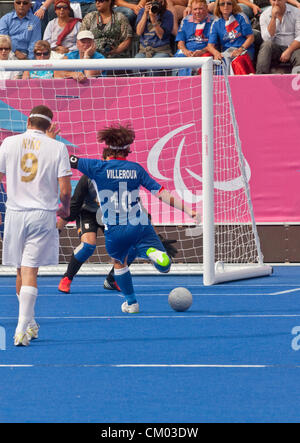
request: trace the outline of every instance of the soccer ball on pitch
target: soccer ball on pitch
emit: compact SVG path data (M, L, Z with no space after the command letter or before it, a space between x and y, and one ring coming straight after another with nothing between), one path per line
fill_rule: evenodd
M193 300L192 294L191 293L187 288L181 287L177 287L172 290L169 294L168 299L169 304L173 310L180 312L183 312L189 309L192 304Z

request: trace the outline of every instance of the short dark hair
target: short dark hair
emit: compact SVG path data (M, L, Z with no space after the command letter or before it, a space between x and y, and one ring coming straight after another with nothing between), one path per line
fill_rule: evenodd
M130 124L124 126L120 124L114 124L109 127L106 127L98 132L97 138L98 142L105 142L106 146L103 151L103 158L111 157L115 157L122 156L127 157L130 152L130 147L124 149L124 146L131 145L135 138L135 133ZM120 150L117 149L118 147L120 147ZM114 149L111 149L113 145Z
M46 131L50 128L51 124L48 120L41 117L29 117L29 121L31 125L32 126L45 132ZM43 105L40 105L35 107L31 110L30 115L35 114L39 114L44 115L52 120L53 116L53 112L48 107Z

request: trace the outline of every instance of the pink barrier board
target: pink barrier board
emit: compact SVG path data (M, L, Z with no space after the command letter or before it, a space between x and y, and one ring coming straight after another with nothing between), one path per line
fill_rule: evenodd
M300 77L290 75L273 75L271 76L263 76L231 77L230 80L232 92L243 150L251 169L250 185L255 215L257 222L278 223L300 223L300 195L299 191L300 177L299 147L300 139Z

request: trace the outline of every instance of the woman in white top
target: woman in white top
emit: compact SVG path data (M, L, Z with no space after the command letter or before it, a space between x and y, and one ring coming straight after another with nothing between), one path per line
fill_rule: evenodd
M77 18L70 17L71 6L69 0L56 0L54 5L57 18L49 22L44 33L44 40L50 42L51 50L61 54L71 52L77 49L76 43L77 39L77 35L79 31L81 24L81 20Z
M11 52L12 48L11 41L10 37L6 35L0 35L0 80L12 80L17 79L22 77L22 73L15 71L2 71L1 68L1 60L9 60L14 58L12 53Z

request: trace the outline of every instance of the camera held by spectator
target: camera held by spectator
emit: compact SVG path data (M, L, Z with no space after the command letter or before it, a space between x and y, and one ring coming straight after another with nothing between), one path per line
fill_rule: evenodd
M159 14L162 10L162 3L160 1L154 0L153 0L151 4L151 12L154 14Z

